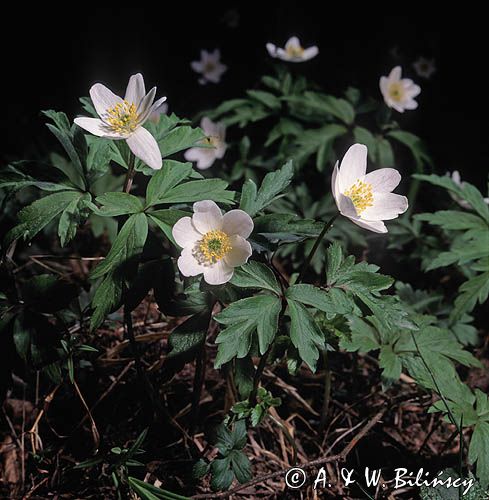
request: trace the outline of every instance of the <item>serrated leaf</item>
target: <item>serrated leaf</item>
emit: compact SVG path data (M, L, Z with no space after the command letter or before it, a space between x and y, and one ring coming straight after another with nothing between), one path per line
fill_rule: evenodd
M310 368L314 372L316 368L317 361L319 358L319 349L325 348L325 340L323 335L313 318L305 306L298 302L288 299L288 313L291 319L290 334L290 338L293 344L298 350L301 358Z
M264 264L254 261L249 261L248 263L236 269L230 283L241 288L246 288L268 290L278 295L281 295L281 289L276 277L270 268Z

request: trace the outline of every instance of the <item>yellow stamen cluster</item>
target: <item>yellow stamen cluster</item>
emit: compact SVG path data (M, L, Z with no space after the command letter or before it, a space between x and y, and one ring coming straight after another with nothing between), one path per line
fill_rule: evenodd
M395 82L390 84L388 91L388 93L391 99L397 102L399 102L403 100L404 96L404 89L400 82Z
M373 192L372 185L361 180L357 180L357 182L351 186L348 190L344 192L344 195L350 198L358 214L359 214L367 208L373 205Z
M138 124L138 117L136 105L125 100L115 105L114 107L107 109L107 115L105 120L113 130L118 133L129 133L135 130Z
M302 56L304 52L304 48L303 48L300 46L289 46L286 48L286 52L290 57L294 58L298 58Z
M219 230L214 230L206 233L198 245L198 252L203 263L210 264L214 264L223 258L232 248L227 234Z

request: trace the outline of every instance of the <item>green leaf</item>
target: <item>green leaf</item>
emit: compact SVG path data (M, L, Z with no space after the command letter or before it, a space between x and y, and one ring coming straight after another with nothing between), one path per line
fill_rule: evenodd
M214 367L218 368L235 357L244 358L248 353L251 346L252 335L256 330L257 334L260 353L264 354L273 340L278 329L278 320L282 305L280 299L271 295L258 295L258 296L242 299L231 304L214 318L217 322L226 326L218 335L215 342L219 345Z
M63 247L75 237L79 225L86 219L87 211L86 212L87 205L91 203L91 195L88 193L79 193L79 197L72 200L72 201L63 211L60 218L58 226L58 235L60 239L61 246Z
M35 201L31 204L21 210L18 214L19 224L16 226L7 234L5 239L8 244L14 240L21 237L25 240L29 240L33 238L48 224L57 216L66 209L67 209L74 200L79 200L82 194L76 191L63 191L54 193Z
M272 202L278 194L280 194L290 183L294 174L293 162L290 160L282 166L278 171L268 173L264 178L258 191L252 180L248 180L244 187L240 202L240 208L248 213L252 217L258 212L262 210Z
M349 352L353 352L358 351L362 353L367 353L380 348L380 341L379 336L374 328L364 320L354 316L350 316L348 320L349 328L350 326L351 335L349 339L343 337L340 342L341 348Z
M469 312L475 307L477 303L482 304L489 298L489 270L470 279L461 285L459 289L459 294L455 300L455 305L450 314L450 320L453 322L460 318L464 313Z
M314 372L316 368L317 361L319 357L319 349L325 348L325 340L323 335L310 313L305 306L298 302L288 299L288 313L291 319L290 332L290 338L293 344L298 350L301 358L310 368Z
M212 200L217 202L232 203L235 195L234 191L230 191L226 190L228 183L220 179L205 179L186 182L175 187L168 192L165 197L165 203L180 203L193 202L205 200Z
M213 491L222 490L227 490L230 486L235 476L230 468L230 459L228 457L221 459L216 459L212 462L211 466L212 476L211 483L211 487Z
M269 108L272 110L279 110L281 107L281 102L276 96L271 93L265 91L257 90L247 90L246 92L248 96Z
M475 426L470 442L468 459L472 464L476 463L477 467L477 475L479 478L483 487L486 488L489 484L489 422L485 421L479 421Z
M107 315L120 307L121 303L123 284L123 280L121 276L114 273L108 273L98 285L92 300L92 305L94 310L90 320L90 330L93 331L101 325L105 319Z
M311 306L332 316L336 314L346 314L350 312L349 309L343 309L338 307L338 303L334 301L328 292L309 284L296 284L287 289L286 294L287 299L294 300L305 305Z
M210 310L206 309L191 317L182 323L171 332L169 339L169 345L170 351L167 358L179 356L187 362L194 358L197 351L205 341L210 319Z
M178 126L161 137L157 137L158 144L163 158L166 158L176 153L194 146L205 137L205 136L200 128L193 128L187 124L183 126Z
M377 142L376 147L376 163L381 167L390 167L394 166L394 156L392 148L388 140L384 138L380 137L375 141Z
M132 490L143 500L190 500L190 498L176 494L170 491L155 487L155 486L128 475L128 483Z
M246 288L268 290L278 295L281 295L281 288L274 274L270 268L264 264L254 261L249 261L248 263L236 269L233 276L231 283L236 286L242 288Z
M106 217L112 217L129 214L135 214L143 211L144 209L142 202L136 196L123 192L109 192L96 198L96 202L102 205L99 210L95 211L95 214Z
M242 451L238 450L232 450L229 455L230 463L231 468L237 480L242 484L247 482L252 479L252 475L251 464L248 458Z
M400 358L394 351L391 345L383 345L380 350L379 359L379 365L383 370L382 376L386 378L393 380L398 380L401 374L402 366Z
M444 210L433 213L425 213L414 215L414 219L428 222L431 224L440 226L447 230L462 230L477 229L489 231L488 225L479 217L473 214L456 210Z
M146 215L143 213L138 213L130 216L123 226L109 252L105 259L91 272L91 279L97 279L109 273L118 272L123 272L125 269L132 268L137 261L139 255L145 243L148 231L148 224Z
M165 160L161 169L156 172L151 178L148 184L146 192L146 205L149 207L161 203L165 203L165 195L176 186L191 175L192 171L192 163L183 163L171 160Z

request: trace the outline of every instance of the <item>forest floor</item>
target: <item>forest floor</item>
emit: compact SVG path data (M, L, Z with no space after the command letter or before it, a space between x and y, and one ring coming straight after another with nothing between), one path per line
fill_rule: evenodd
M166 357L168 336L177 323L176 319L163 317L149 296L133 314L134 328L142 360L142 366L161 405L160 411L155 410L145 385L138 376L130 345L125 336L121 310L113 314L95 336L86 337L85 342L98 349L91 362L77 372L76 387L68 381L56 387L35 373L16 378L2 410L2 431L0 435L0 497L34 499L90 499L117 498L107 462L91 468L73 469L74 465L95 455L109 456L112 448L129 446L146 427L150 429L143 445L145 453L137 457L146 467L130 467L131 475L181 495L205 498L226 498L230 493L213 494L207 479L197 481L192 478L192 466L200 456L211 460L218 453L209 441L209 431L219 423L236 400L236 391L230 378L212 368L216 350L212 334L207 338L205 379L197 406L193 400L195 363L189 363L176 375L167 377L162 369ZM460 441L454 426L427 411L434 401L432 396L416 387L407 376L388 388L382 387L378 365L374 358L355 354L334 352L328 356L332 374L330 399L325 403L325 377L321 369L315 374L304 368L295 377L289 374L285 365L277 364L265 369L262 383L273 395L282 399L282 404L257 428L250 430L245 451L252 463L253 479L248 485L234 484L232 498L262 499L283 498L362 498L409 499L418 498L417 489L409 487L394 489L394 470L398 467L435 472L447 467L458 468ZM285 471L297 464L303 464L309 477L302 489L294 490L285 486ZM471 369L462 374L471 386L489 392L489 370ZM383 470L377 488L366 488L363 476L365 467ZM326 467L327 488L312 489L319 467ZM352 469L356 483L347 488L341 474L341 468ZM488 369L489 361L487 342L475 353ZM131 498L126 490L123 497Z

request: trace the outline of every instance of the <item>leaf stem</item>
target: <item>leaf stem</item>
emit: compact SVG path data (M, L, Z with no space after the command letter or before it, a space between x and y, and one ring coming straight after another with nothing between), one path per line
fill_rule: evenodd
M272 343L267 350L261 358L254 376L253 383L253 388L249 398L250 406L255 406L257 402L257 394L261 377L265 368L268 357L271 350Z
M123 188L123 192L128 193L130 192L132 185L133 179L135 175L135 156L131 151L130 153L128 165L128 168Z
M304 277L305 273L311 262L322 240L326 234L332 226L334 222L339 215L339 213L337 213L325 224L322 230L318 236L315 242L313 247L307 256L306 261L300 273L296 283L300 283Z

